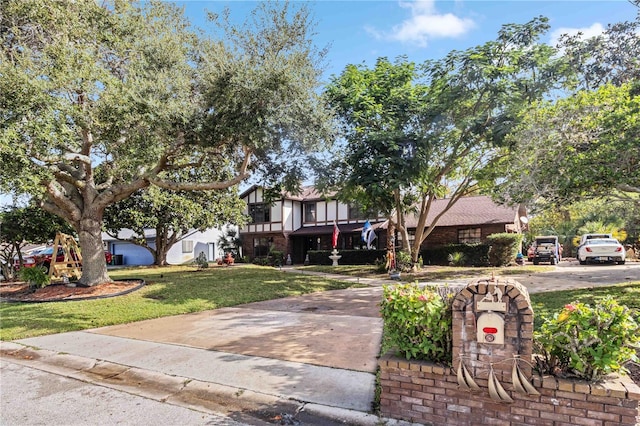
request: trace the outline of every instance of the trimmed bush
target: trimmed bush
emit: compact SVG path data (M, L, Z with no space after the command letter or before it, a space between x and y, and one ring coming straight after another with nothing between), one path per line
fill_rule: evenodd
M456 253L462 253L465 258L464 266L489 266L489 252L490 246L485 244L450 244L448 245L424 249L421 253L425 265L449 265L449 255Z
M488 255L490 266L502 266L507 265L513 261L520 249L522 241L522 234L508 233L498 233L487 236L487 238L490 248Z
M386 336L401 355L409 359L420 359L451 364L452 352L452 312L451 305L453 298L453 293L438 293L434 288L427 286L420 288L417 283L392 286L383 286L383 298L381 304L381 312L384 323Z

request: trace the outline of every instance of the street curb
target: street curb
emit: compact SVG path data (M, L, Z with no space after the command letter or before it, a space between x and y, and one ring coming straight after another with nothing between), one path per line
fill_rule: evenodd
M266 394L216 383L187 378L115 363L108 361L67 354L28 346L12 342L0 341L0 359L20 365L88 383L109 388L173 405L180 406L211 414L230 416L232 419L254 425L271 424L257 420L254 416L258 413L291 411L296 414L301 413L343 424L358 426L393 425L409 425L409 423L380 418L374 414L302 401L285 399L280 396Z

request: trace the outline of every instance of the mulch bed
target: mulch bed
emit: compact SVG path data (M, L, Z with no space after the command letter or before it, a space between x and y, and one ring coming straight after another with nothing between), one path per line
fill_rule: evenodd
M73 287L60 283L51 284L34 291L30 291L28 284L23 282L7 283L0 284L0 298L7 301L22 302L50 302L112 297L125 294L138 289L144 285L144 281L140 280L121 281L107 282L90 287Z

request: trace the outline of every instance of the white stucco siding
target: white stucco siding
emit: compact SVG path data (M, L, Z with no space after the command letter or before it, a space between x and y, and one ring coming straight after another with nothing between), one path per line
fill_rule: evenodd
M318 201L316 204L316 219L318 223L323 222L327 220L327 203L324 201Z
M293 227L293 206L291 200L283 200L282 203L282 223L285 230L290 231L294 230Z
M338 219L337 217L338 222L342 221L346 221L349 219L348 214L348 205L340 203L338 206Z
M337 215L336 217L337 209L337 201L333 200L326 202L326 221L329 222L333 223L333 221L337 220Z
M283 202L279 201L273 204L270 208L270 221L275 223L276 222L282 223L283 217L282 207L282 203Z

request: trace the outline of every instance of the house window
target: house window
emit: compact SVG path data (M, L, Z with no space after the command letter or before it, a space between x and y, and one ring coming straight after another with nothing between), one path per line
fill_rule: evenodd
M466 229L462 229L458 230L458 243L465 244L477 243L481 242L481 228L470 228Z
M253 223L265 223L270 222L270 206L261 202L260 204L249 204L249 214L251 218Z
M262 237L258 238L253 238L253 253L254 257L266 256L269 254L270 244L270 239L266 237Z
M305 203L304 206L304 221L307 222L315 222L316 220L316 203L314 202L312 203Z
M380 213L373 210L366 211L360 206L356 204L353 205L349 204L348 207L348 214L350 220L361 220L380 217Z
M182 243L182 253L192 253L193 251L193 240L183 240Z

